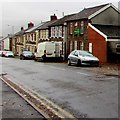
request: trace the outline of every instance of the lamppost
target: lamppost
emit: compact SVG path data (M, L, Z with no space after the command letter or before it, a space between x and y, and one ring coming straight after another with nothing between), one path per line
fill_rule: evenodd
M64 22L64 36L63 40L64 46L64 60L66 60L67 56L67 24L68 23Z

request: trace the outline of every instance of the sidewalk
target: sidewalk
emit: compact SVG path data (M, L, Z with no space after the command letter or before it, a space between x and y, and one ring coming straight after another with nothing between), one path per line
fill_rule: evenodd
M105 65L100 65L100 67L93 68L94 71L104 74L108 76L120 76L120 64L103 64Z
M5 119L12 119L10 120L14 119L16 120L20 119L18 120L23 119L29 119L33 120L36 119L45 120L43 116L36 111L33 107L22 98L8 86L5 83L0 80L0 93L3 93L1 94L0 95L1 95L0 106L0 118Z

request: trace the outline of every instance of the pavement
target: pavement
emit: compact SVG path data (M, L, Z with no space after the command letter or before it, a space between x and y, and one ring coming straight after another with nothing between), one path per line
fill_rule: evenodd
M92 70L96 72L101 73L108 76L119 76L120 78L120 64L102 64L98 67L93 67L93 69Z
M45 120L43 116L40 114L29 104L15 92L8 86L3 82L0 79L0 94L1 92L0 97L1 95L0 102L0 118L3 119L8 119L6 120L12 119L10 120L15 119L15 120L20 119L18 120L25 118L23 119L28 119L28 118L33 120L36 119Z

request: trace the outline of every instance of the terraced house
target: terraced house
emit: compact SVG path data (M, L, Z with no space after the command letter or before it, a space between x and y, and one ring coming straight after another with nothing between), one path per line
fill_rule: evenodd
M50 16L50 21L45 22L45 23L38 28L38 32L39 38L38 42L41 43L39 42L50 41L50 27L49 26L55 22L57 21L57 17L54 13L54 15Z
M65 21L70 17L74 15L74 14L70 15L67 15L62 18L59 19L50 25L49 24L50 30L50 41L62 42L62 48L61 55L63 55L66 59L66 33L67 35L66 30L66 22Z
M30 29L29 28L26 32L25 30L24 39L25 37L24 48L25 48L30 51L34 53L37 47L39 36L38 38L38 34L37 29L43 24L41 21L41 23L35 26Z
M97 57L98 57L101 63L112 62L113 62L119 59L120 53L120 42L119 44L120 38L120 21L119 19L120 15L120 11L114 6L111 3L98 6L88 8L84 8L83 10L78 13L70 15L67 15L57 20L57 16L55 14L51 16L50 17L50 21L45 22L36 26L34 28L32 23L28 23L28 28L24 30L25 29L21 28L21 31L15 34L12 40L13 49L11 49L19 55L21 51L21 49L26 48L31 51L34 52L39 42L48 41L62 41L63 45L62 46L62 54L64 54L64 58L67 58L68 55L72 50L77 49L86 50L90 52Z
M35 25L31 23L28 23L28 28L26 29L25 30L22 26L21 29L19 32L15 33L13 37L12 38L12 44L13 42L12 47L12 51L13 51L15 55L20 55L21 52L23 48L25 48L26 41L25 32L26 31L33 27Z
M66 20L67 24L67 54L69 54L72 50L76 49L80 49L87 50L93 53L93 55L97 56L99 58L100 62L104 63L109 62L111 58L109 52L112 51L117 48L116 47L120 39L120 35L118 32L118 31L120 28L120 22L118 21L120 16L120 12L119 11L116 7L111 4L104 4L106 5L102 5L84 9L78 13ZM115 55L111 57L114 57L118 55L117 53L113 54L112 53L110 54ZM117 29L114 29L115 27L115 25ZM108 47L111 45L113 47ZM112 27L113 25L114 27ZM108 33L109 32L111 33Z

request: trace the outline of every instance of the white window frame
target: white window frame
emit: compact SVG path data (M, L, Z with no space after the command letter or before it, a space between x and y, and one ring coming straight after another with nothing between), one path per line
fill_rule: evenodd
M89 43L89 52L92 53L93 44L91 43Z

